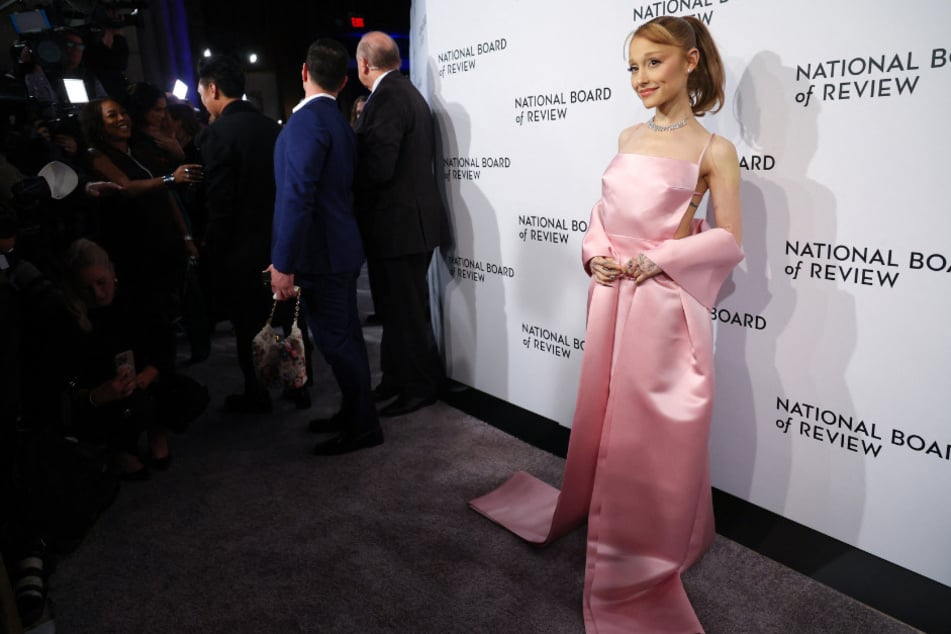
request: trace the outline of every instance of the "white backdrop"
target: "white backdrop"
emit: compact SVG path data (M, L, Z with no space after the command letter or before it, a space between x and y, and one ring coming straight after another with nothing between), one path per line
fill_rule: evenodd
M587 281L580 264L580 243L620 129L649 117L630 88L623 42L636 26L661 13L698 15L710 26L728 70L727 105L701 123L735 143L744 169L745 260L726 284L714 315L717 332L717 400L711 445L714 486L942 583L951 586L951 427L949 423L951 341L944 327L951 304L951 215L945 170L951 126L941 107L951 99L951 43L945 31L951 8L945 0L919 0L910 7L888 0L836 3L813 0L686 0L583 3L544 0L414 0L411 38L412 78L433 106L439 130L440 161L457 244L439 268L444 350L451 377L558 422L571 424L583 343Z

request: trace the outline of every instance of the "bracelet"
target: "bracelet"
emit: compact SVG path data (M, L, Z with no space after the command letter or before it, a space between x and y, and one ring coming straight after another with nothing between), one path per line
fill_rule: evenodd
M175 184L175 178L173 173L166 175L162 177L162 182L166 187L170 187Z

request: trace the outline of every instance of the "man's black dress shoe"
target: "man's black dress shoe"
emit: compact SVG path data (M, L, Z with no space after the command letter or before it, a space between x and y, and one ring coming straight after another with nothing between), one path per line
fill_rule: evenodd
M334 433L339 432L344 428L345 420L342 412L338 412L329 418L320 418L312 420L308 423L308 428L310 432L317 433Z
M400 389L394 386L390 386L380 383L373 391L373 395L374 401L378 403L385 401L400 395Z
M379 416L384 417L390 417L399 416L411 413L436 402L436 396L420 397L412 397L401 396L396 400L379 410Z
M268 393L264 392L259 395L235 394L226 396L224 404L224 408L226 412L236 413L259 414L272 413L272 407L270 397Z
M363 449L381 445L384 441L383 433L381 429L378 425L370 430L351 435L352 434L341 434L329 440L318 443L313 449L313 453L318 456L327 455L339 455L354 452Z

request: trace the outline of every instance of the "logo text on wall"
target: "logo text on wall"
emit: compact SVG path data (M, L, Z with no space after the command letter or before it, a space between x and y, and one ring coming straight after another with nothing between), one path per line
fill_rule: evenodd
M785 246L785 255L801 258L785 267L785 273L794 280L800 277L833 282L843 282L863 286L872 286L894 288L903 272L899 270L904 262L908 271L920 271L926 273L951 273L951 257L938 253L911 251L905 256L890 248L879 248L813 241L787 240Z
M633 22L645 22L664 15L677 15L682 18L688 15L695 17L706 25L710 25L713 19L715 7L726 3L730 0L659 0L641 5L633 9Z
M886 446L902 452L910 452L924 459L936 459L951 463L951 444L898 428L887 429L875 423L869 423L852 415L847 415L830 408L777 396L775 409L780 413L775 425L780 432L804 438L846 451L878 458Z
M558 331L535 324L521 323L521 344L527 349L542 352L558 358L570 359L572 351L584 351L584 340L576 337L570 337Z
M951 68L951 55L946 48L933 48L926 55L910 50L906 51L861 55L831 60L807 62L796 66L796 82L809 82L805 89L797 91L794 96L795 102L804 107L819 102L837 102L911 96L918 89L922 70L932 70L945 67Z
M568 244L571 233L578 233L583 234L587 231L588 225L587 221L557 217L532 215L528 214L518 214L518 238L524 242L535 242L551 244Z
M444 78L448 75L455 75L472 71L476 69L478 57L488 54L506 50L508 46L508 41L505 37L473 44L469 44L449 49L437 54L438 68L439 77Z
M488 277L514 278L516 274L515 269L496 263L455 255L448 255L444 258L450 275L457 279L480 283L484 283Z
M485 156L456 156L443 158L443 171L445 180L452 180L469 181L480 180L484 171L496 169L510 169L512 165L511 158L504 156L491 157Z
M595 88L571 90L531 94L514 98L515 113L515 122L520 126L527 124L535 124L563 120L568 117L570 110L569 106L597 102L605 102L610 100L613 92L610 87L599 87Z
M727 307L715 306L711 311L712 321L753 330L761 331L766 329L768 325L767 319L762 315L757 315L732 309Z

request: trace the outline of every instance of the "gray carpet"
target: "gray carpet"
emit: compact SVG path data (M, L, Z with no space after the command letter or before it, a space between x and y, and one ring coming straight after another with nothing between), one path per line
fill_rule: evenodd
M189 371L213 389L212 408L183 436L173 438L174 465L148 482L125 484L116 503L99 520L78 550L61 563L51 583L58 633L375 633L583 633L581 610L585 537L583 528L543 550L530 547L467 508L465 501L492 488L517 469L525 469L554 484L559 484L564 462L440 402L411 416L384 421L385 445L347 456L316 458L309 452L317 437L305 431L309 418L332 413L337 399L327 366L318 367L314 408L302 412L280 401L271 416L227 416L218 409L225 393L236 391L239 381L230 335L219 325L212 359ZM910 632L914 630L720 536L709 553L685 577L686 587L701 621L710 633ZM367 331L372 356L377 356L379 327Z

